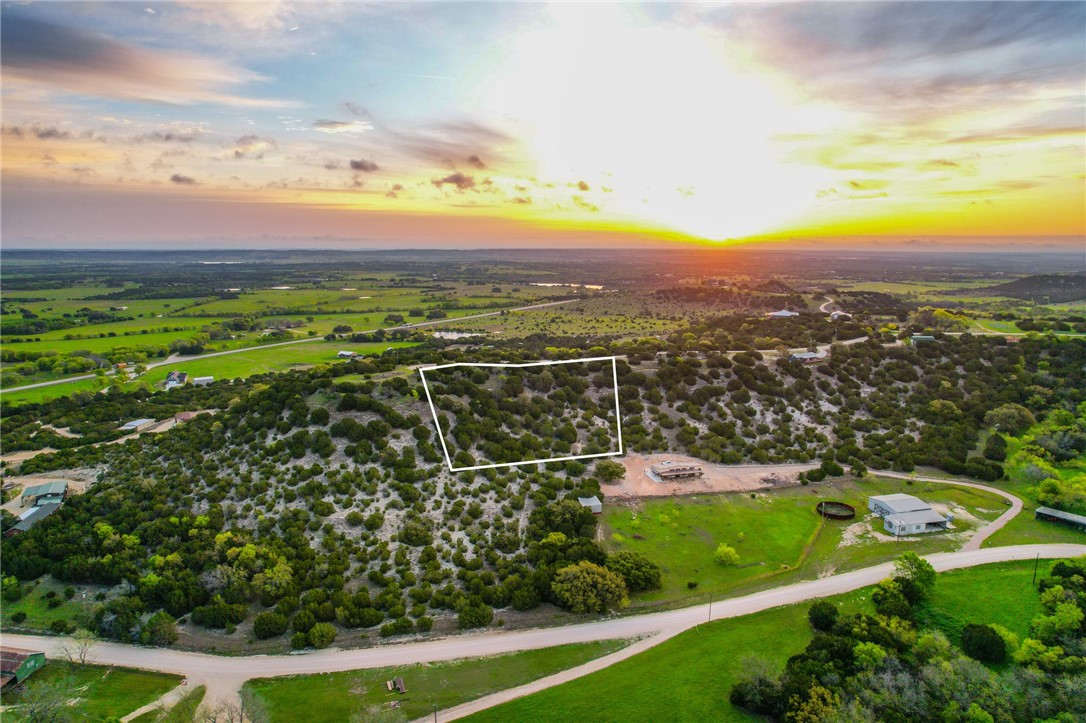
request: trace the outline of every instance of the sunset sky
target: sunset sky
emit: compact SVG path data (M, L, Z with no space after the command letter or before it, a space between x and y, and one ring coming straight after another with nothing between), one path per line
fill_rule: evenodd
M2 230L4 246L220 245L495 246L731 242L754 239L923 239L953 246L966 238L1040 248L1082 248L1086 227L1086 3L540 4L471 4L50 2L2 4Z

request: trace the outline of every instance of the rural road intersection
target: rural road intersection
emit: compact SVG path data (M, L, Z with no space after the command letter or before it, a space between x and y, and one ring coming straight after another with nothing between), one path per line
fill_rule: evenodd
M204 685L207 689L206 701L212 706L235 701L242 683L253 678L343 671L484 656L598 640L643 638L633 647L524 686L491 695L442 712L441 720L449 720L600 669L709 620L729 618L845 592L875 584L892 573L892 562L793 584L740 597L670 611L608 618L595 622L553 628L518 631L496 631L459 635L437 640L345 650L328 649L305 654L230 657L102 642L91 651L92 662L173 673L185 676L189 687ZM1086 545L1042 544L990 548L929 555L926 559L939 571L1003 561L1069 557L1086 554ZM54 657L60 655L67 638L4 634L3 645L43 650Z

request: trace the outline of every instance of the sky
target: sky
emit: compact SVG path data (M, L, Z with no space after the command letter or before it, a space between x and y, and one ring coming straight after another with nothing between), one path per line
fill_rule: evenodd
M1020 249L1082 249L1086 230L1086 4L1079 2L925 2L620 4L269 2L0 3L2 243L7 247L331 246L388 247L615 246L742 243L992 245Z

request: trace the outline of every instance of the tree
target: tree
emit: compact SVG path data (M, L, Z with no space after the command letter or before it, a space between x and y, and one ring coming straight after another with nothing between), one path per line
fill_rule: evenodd
M175 619L165 611L159 611L150 617L143 627L140 633L140 640L144 645L165 646L176 642L178 636Z
M605 568L588 561L582 561L558 570L552 583L551 588L559 604L563 607L575 613L604 612L609 609L618 609L626 606L628 602L626 584L621 576Z
M488 626L493 619L493 608L479 601L465 603L461 608L458 617L458 627L461 629L468 629Z
M1007 652L1003 637L990 626L969 623L963 627L961 638L963 651L971 657L982 662L994 664L1002 663L1006 660Z
M740 559L738 552L732 547L725 543L720 543L714 553L716 560L720 563L726 566L737 565Z
M64 644L62 651L64 655L70 663L84 665L88 662L91 650L98 640L97 636L94 632L84 629L80 629L75 633L70 641Z
M314 624L307 634L307 639L310 645L316 648L325 648L332 644L336 636L336 629L329 623L322 622Z
M838 609L836 605L824 600L820 600L812 604L808 612L808 618L811 625L817 630L825 632L831 630L836 621L838 616Z
M288 620L286 616L275 612L264 612L258 614L254 619L253 628L255 636L259 639L265 639L278 636L285 632L288 627Z
M922 599L928 596L933 588L936 580L936 573L931 564L913 552L906 552L899 556L894 563L895 570L897 574L916 585Z
M1030 411L1021 405L1013 403L1008 403L987 412L984 419L986 425L996 428L999 432L1012 435L1019 435L1037 422Z
M622 576L629 591L634 592L660 588L661 568L643 555L635 552L620 552L610 556L605 564L606 568Z
M597 463L595 467L595 473L601 481L607 483L622 479L625 475L625 469L622 464L610 460L606 460Z

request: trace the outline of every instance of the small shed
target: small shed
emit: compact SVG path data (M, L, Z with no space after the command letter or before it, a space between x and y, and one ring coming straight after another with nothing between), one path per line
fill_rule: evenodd
M201 377L196 377L192 379L192 384L199 386L204 386L209 385L214 382L214 376L203 376Z
M140 419L133 420L121 425L120 430L127 432L142 432L154 425L157 421L152 418L142 418Z
M793 361L798 361L807 364L813 364L826 359L828 355L823 351L808 351L791 354L789 359Z
M337 353L337 358L346 358L348 359L357 357L357 352L351 351L342 350Z
M914 346L918 344L925 343L932 343L936 341L935 337L931 335L912 335L909 340L909 343Z
M16 534L27 531L61 507L61 502L48 502L32 508L24 513L18 518L18 522L14 525L5 533L5 537L10 537Z
M795 317L800 315L799 313L784 309L781 310L770 312L766 315L771 318L786 318Z
M1064 525L1084 531L1086 531L1086 516L1076 514L1052 508L1041 506L1036 509L1035 514L1035 519L1037 519Z
M46 662L45 656L43 652L4 646L0 648L0 687L6 688L10 685L19 684L30 675L44 666Z
M68 483L62 479L49 482L26 488L23 492L21 498L21 506L25 507L42 505L48 503L60 503L66 498L68 491Z
M598 515L602 513L602 503L597 496L593 496L589 497L579 497L578 501L582 507L589 509L592 513Z

